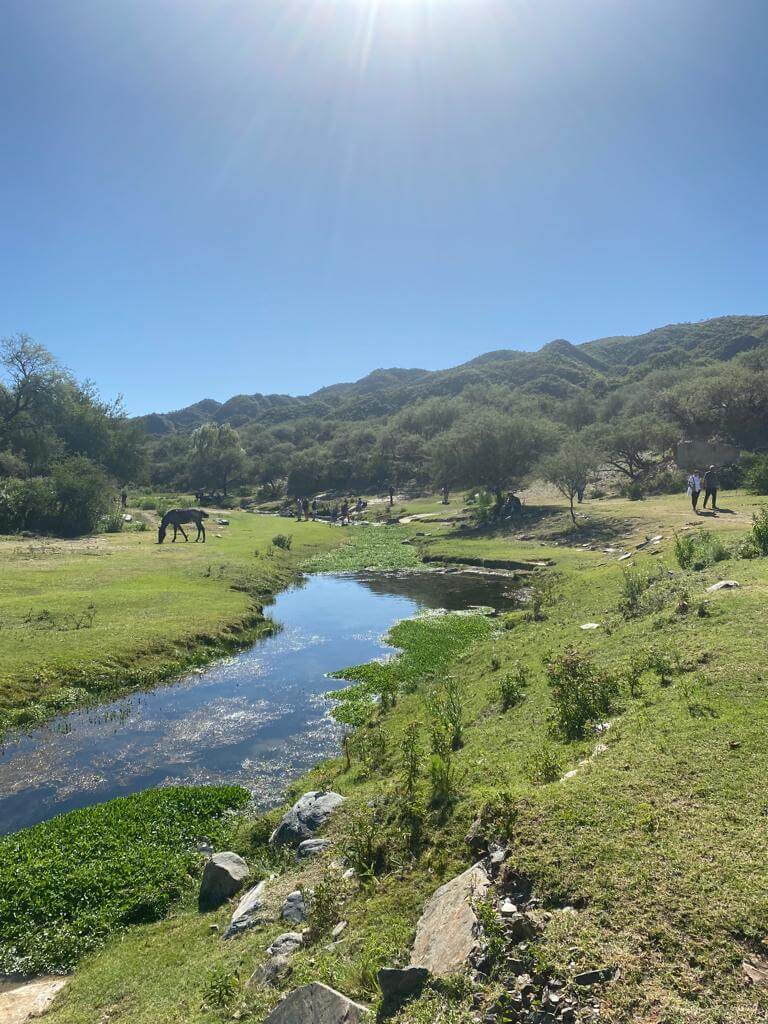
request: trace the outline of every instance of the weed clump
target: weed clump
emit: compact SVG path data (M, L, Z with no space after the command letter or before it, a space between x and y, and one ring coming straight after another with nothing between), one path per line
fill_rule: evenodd
M676 533L674 537L674 554L680 568L685 569L700 570L730 558L732 554L718 535L703 529L694 534L682 536ZM766 524L768 529L768 518ZM768 532L766 538L768 542Z
M561 777L563 769L563 760L559 752L552 745L542 744L536 748L529 754L524 763L524 772L531 782L537 785L547 784L555 781Z
M287 551L291 550L292 542L292 535L278 534L273 537L271 542L274 547Z
M553 729L567 740L581 739L588 724L599 721L614 710L620 686L616 677L596 667L590 655L569 646L561 654L550 657L546 664L546 674L550 687L554 707L551 719Z
M520 703L524 698L529 679L529 669L523 664L517 661L512 670L504 675L499 681L498 688L502 711L506 711Z

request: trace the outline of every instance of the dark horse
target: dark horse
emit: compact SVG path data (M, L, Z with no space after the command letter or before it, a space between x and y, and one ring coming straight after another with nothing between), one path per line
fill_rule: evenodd
M158 543L162 544L169 526L173 526L173 535L172 542L176 542L177 534L180 531L185 540L188 541L188 537L181 524L195 523L197 530L196 543L201 537L204 544L206 537L203 519L208 518L208 513L201 509L169 509L162 518L158 533Z

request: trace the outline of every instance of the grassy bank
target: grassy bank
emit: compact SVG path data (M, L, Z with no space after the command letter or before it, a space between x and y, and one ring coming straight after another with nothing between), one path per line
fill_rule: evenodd
M218 526L212 514L206 544L184 543L157 545L155 530L104 535L72 541L4 538L0 542L0 729L41 719L57 712L131 688L145 686L211 660L253 640L265 627L261 609L272 593L288 584L304 561L345 541L345 532L319 523L301 523L238 512L226 512L230 526ZM292 536L290 550L274 546L271 539L280 532Z
M295 790L332 786L349 798L328 832L335 844L324 862L286 863L268 888L274 902L297 885L324 885L328 922L349 921L341 942L330 944L327 929L295 956L293 975L276 990L246 989L244 983L283 924L276 921L227 944L209 930L210 921L223 924L229 912L203 917L184 902L169 920L137 927L83 962L49 1018L55 1024L190 1022L261 1021L282 991L318 978L378 1008L377 967L405 961L425 896L473 859L464 837L481 812L488 832L508 841L511 866L530 881L550 916L523 954L527 968L562 980L581 1002L581 1020L592 1020L593 1001L603 1020L624 1024L763 1024L768 1007L765 989L745 983L742 961L764 955L768 923L768 828L763 784L768 754L768 692L765 685L767 558L724 558L693 572L674 561L674 535L702 530L678 498L633 503L590 503L584 511L614 520L619 542L612 553L539 540L520 541L517 530L483 537L459 536L448 523L432 526L432 549L474 554L488 548L507 560L548 557L555 561L555 584L537 610L527 606L494 620L468 616L456 643L455 615L398 626L392 636L406 651L400 661L346 672L362 682L357 695L385 697L364 709L365 720L344 758L318 766ZM466 983L430 988L392 1017L393 1024L471 1024L506 986L503 956L480 988L478 1007ZM722 502L735 513L705 521L731 547L749 527L753 501L728 494ZM237 848L255 862L262 862L269 820L242 831ZM606 965L616 970L613 981L584 991L572 985L575 973ZM342 887L328 862L342 855L357 869L360 883ZM740 588L709 593L706 588L721 579L737 580ZM656 533L664 535L660 544L637 548Z

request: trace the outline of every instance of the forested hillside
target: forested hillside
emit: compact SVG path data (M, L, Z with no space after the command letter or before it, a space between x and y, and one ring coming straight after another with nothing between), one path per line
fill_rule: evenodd
M736 316L664 327L640 336L604 338L576 346L562 339L551 342L536 352L494 351L447 370L379 369L356 382L327 387L308 396L238 395L223 404L207 399L179 411L142 417L137 422L148 434L152 482L159 486L228 488L235 484L261 489L264 496L304 493L331 487L358 490L415 484L496 486L496 481L473 476L473 463L459 454L536 441L536 458L549 454L574 436L627 479L628 485L648 477L659 460L646 458L649 451L661 458L680 437L721 438L752 452L768 445L768 316ZM499 487L513 486L536 459L523 458L517 471L500 474Z

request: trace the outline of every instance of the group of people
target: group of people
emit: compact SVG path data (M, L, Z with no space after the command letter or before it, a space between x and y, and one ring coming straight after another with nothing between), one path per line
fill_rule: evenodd
M308 521L320 518L329 520L334 523L338 522L342 525L350 525L352 513L361 513L367 506L367 502L360 498L356 499L345 499L332 505L327 504L320 506L316 498L310 499L306 497L296 497L295 502L295 512L297 521ZM290 514L290 507L287 513Z
M711 465L703 475L697 471L693 471L688 478L687 494L691 499L692 508L695 514L699 514L698 503L702 488L704 491L703 509L707 509L707 502L711 500L711 510L715 511L717 507L717 494L719 486L719 480L715 466Z

